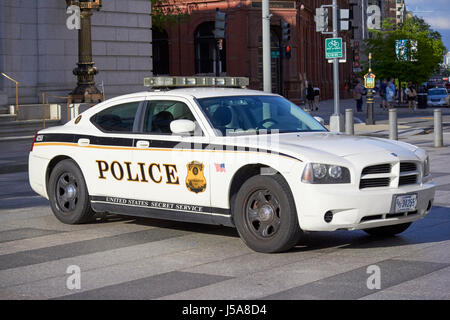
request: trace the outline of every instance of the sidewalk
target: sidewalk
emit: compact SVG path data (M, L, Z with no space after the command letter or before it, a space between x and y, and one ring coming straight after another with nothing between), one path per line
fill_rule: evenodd
M363 112L356 112L356 101L353 99L344 99L340 100L340 112L344 117L345 122L345 109L352 109L354 117L354 127L355 135L363 135L387 138L389 137L389 122L388 124L389 111L380 108L380 102L381 98L375 95L374 114L376 121L375 125L365 125L366 111L367 113L365 98L363 98ZM403 137L420 134L424 133L424 128L415 128L407 124L404 120L411 116L412 118L421 115L425 114L432 117L435 108L416 109L415 111L409 109L407 105L396 106L398 118L399 116L398 133L398 137ZM319 110L310 112L311 115L320 117L324 120L326 125L328 125L330 117L334 112L334 100L332 99L320 101ZM443 114L450 114L450 110L443 108ZM403 121L399 121L401 117Z
M355 117L361 116L365 116L366 112L366 98L363 98L363 112L357 113L356 110L356 101L353 99L340 99L340 113L345 114L345 109L352 109ZM329 118L334 111L334 99L329 99L320 101L319 106L319 110L312 113L314 116L318 116L325 117ZM416 111L410 110L407 105L402 105L395 106L398 114L414 116L417 113L428 113L432 114L434 109L429 107L422 109L417 108ZM389 111L381 110L380 105L381 98L378 96L374 96L374 115L387 115ZM304 105L301 106L304 107Z

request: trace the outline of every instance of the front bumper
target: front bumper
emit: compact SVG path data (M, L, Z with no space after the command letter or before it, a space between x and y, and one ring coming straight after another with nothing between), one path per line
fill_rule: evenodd
M428 101L428 105L431 106L448 106L448 102L444 101L432 102L434 101Z
M340 229L353 230L370 228L412 222L422 218L429 212L434 199L435 191L435 186L432 181L418 185L403 186L399 188L377 188L360 190L350 186L324 186L310 185L304 188L302 194L296 199L299 222L301 229L305 231L334 231ZM417 205L415 211L397 215L394 211L394 200L396 195L408 194L417 193ZM327 212L332 214L332 219L329 223L325 221L324 217ZM308 202L303 200L308 198Z

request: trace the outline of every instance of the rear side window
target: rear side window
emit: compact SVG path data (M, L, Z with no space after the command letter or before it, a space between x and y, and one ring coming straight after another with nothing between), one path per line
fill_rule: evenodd
M102 111L95 115L91 121L104 131L113 132L133 132L133 127L136 113L139 107L140 101L125 103L110 107Z

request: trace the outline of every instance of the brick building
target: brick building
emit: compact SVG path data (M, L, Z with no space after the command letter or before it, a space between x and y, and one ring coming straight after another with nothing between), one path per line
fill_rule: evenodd
M250 87L262 90L262 51L261 0L227 0L223 1L207 0L196 0L192 1L174 0L174 4L191 13L186 21L163 30L153 29L153 44L154 74L186 75L199 74L215 75L216 56L215 41L213 33L216 7L227 14L226 38L220 52L221 62L220 70L222 75L235 76L245 76L250 78ZM288 1L270 0L271 24L271 50L275 55L279 48L279 39L281 34L280 19L290 22L292 54L291 59L285 61L283 67L283 95L293 101L299 101L307 81L321 88L321 97L327 99L332 98L332 65L327 62L324 49L325 37L315 31L314 10L325 2L316 0ZM351 79L351 57L348 49L348 62L340 65L340 80L341 96L348 95L344 88L345 83ZM273 92L280 93L280 59L272 56L272 80ZM350 32L340 32L349 49L350 43ZM348 1L339 1L341 8L348 8ZM329 22L331 27L331 9Z

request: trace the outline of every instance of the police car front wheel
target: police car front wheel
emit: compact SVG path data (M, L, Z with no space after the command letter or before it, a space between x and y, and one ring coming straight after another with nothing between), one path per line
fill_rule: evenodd
M72 160L68 159L60 162L56 165L50 175L48 187L50 205L55 216L62 222L68 224L77 224L86 222L94 216L90 204L89 197L85 181L81 171L77 164Z
M293 247L298 241L302 232L299 227L295 205L290 189L286 182L279 174L267 176L255 176L247 180L242 186L237 194L234 204L234 221L239 234L248 247L258 252L270 253L286 251Z

